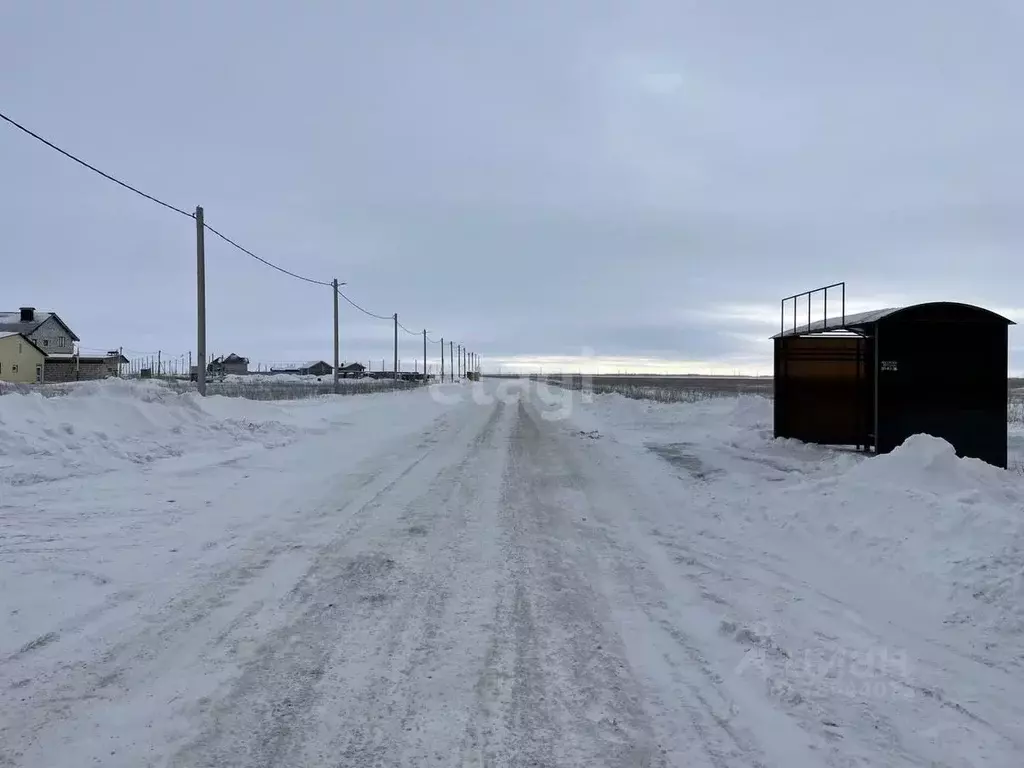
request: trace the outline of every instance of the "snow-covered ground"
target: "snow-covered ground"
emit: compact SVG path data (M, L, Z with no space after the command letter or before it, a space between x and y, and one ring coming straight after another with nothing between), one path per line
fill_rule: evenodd
M1024 476L955 457L941 441L918 436L892 454L876 458L771 439L769 402L752 397L663 406L605 394L590 401L532 384L442 385L405 392L275 403L173 394L153 383L104 382L49 400L33 395L0 398L0 766L376 766L463 765L612 766L1021 766L1024 762ZM1013 433L1013 450L1024 455L1024 432Z

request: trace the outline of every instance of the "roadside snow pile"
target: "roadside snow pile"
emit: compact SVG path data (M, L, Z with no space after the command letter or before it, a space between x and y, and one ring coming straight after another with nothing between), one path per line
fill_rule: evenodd
M1010 472L971 458L958 458L948 442L928 435L915 435L888 455L870 456L852 450L772 439L772 401L756 396L711 399L692 403L660 404L612 395L597 395L591 403L581 402L573 416L573 429L596 430L611 441L646 449L668 464L686 485L688 504L693 511L704 509L726 525L738 527L745 538L754 541L782 533L781 542L820 550L826 558L838 558L872 570L886 578L913 580L922 594L938 599L947 623L971 622L1012 634L1024 644L1024 471L1024 429L1010 425Z
M768 398L756 395L709 398L701 401L664 404L628 398L617 394L596 395L591 404L581 403L573 414L573 424L610 433L615 441L645 448L667 459L700 480L714 476L727 483L734 494L744 489L755 497L762 492L767 482L777 483L801 477L833 476L836 472L859 462L862 457L849 451L807 444L792 440L775 440L773 436L773 402Z
M46 398L38 393L0 395L0 483L22 485L144 464L188 453L217 453L243 445L273 447L289 443L302 434L325 429L346 411L333 401L260 402L215 396L202 398L193 393L178 394L156 382L112 380L76 384L65 395Z
M923 434L912 436L893 452L857 462L832 477L795 483L763 501L765 515L789 529L810 532L877 566L929 581L948 597L958 601L950 621L980 620L997 628L1015 632L1024 631L1024 477L971 458L958 458L952 446L944 440Z

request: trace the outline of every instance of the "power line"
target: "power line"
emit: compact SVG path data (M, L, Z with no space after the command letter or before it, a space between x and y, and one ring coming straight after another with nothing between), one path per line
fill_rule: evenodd
M16 121L0 111L0 118L22 132L78 164L114 183L144 198L180 215L195 219L195 215L145 192L103 171L62 148ZM203 221L204 228L236 249L267 266L295 279L316 285L333 286L332 282L318 280L295 273L259 256ZM338 289L337 294L355 308L371 318L388 321L397 320L393 315L380 315L369 311L352 300ZM421 332L413 332L398 322L399 327L411 336L419 336ZM435 344L442 343L428 337L428 340ZM135 350L123 350L131 353Z
M334 283L314 279L297 274L275 264L257 255L226 236L209 225L204 223L204 228L247 255L268 266L293 278L313 284L331 287Z
M4 114L0 113L1 118L16 128L84 167L125 188L149 200L186 217L193 218L192 214L142 191L135 187L101 170L63 149Z
M388 316L378 315L367 310L356 303L339 290L337 292L344 300L361 312L371 317L376 319L390 321L394 319L393 316Z
M0 113L0 117L11 125L66 157L88 169L130 191L181 215L195 219L194 214L188 212L143 191L105 172L67 151L21 124L5 114ZM212 227L204 223L205 228L239 250L266 265L294 278L319 285L332 285L330 283L305 277L278 266L262 258L237 243Z

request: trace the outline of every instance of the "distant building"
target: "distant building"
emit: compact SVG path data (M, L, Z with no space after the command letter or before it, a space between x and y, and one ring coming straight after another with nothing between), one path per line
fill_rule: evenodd
M53 383L92 380L121 376L122 368L130 362L115 349L102 355L52 354L46 358L45 381Z
M303 375L324 376L333 374L333 367L325 361L320 360L307 363L299 367L297 371L298 375Z
M354 362L343 366L339 368L339 376L343 378L355 377L363 375L367 368L358 362Z
M214 359L208 364L207 369L208 373L216 375L221 375L232 374L243 375L248 374L249 359L233 353L226 356L221 356Z
M0 333L19 333L29 339L46 354L73 353L74 342L81 340L54 312L38 312L32 307L22 307L16 312L0 312Z
M0 331L0 381L23 383L43 383L45 375L46 353L27 336L19 332Z

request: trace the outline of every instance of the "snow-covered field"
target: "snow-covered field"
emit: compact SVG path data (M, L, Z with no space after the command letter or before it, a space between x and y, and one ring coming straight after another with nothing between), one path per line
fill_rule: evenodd
M378 766L461 765L612 766L1024 766L1024 475L957 458L943 442L920 435L889 456L874 457L771 439L771 404L755 396L665 406L604 394L592 400L531 384L442 385L395 393L270 403L172 393L152 383L103 382L58 398L5 394L0 402L0 766ZM1015 428L1010 449L1024 464L1024 431Z

